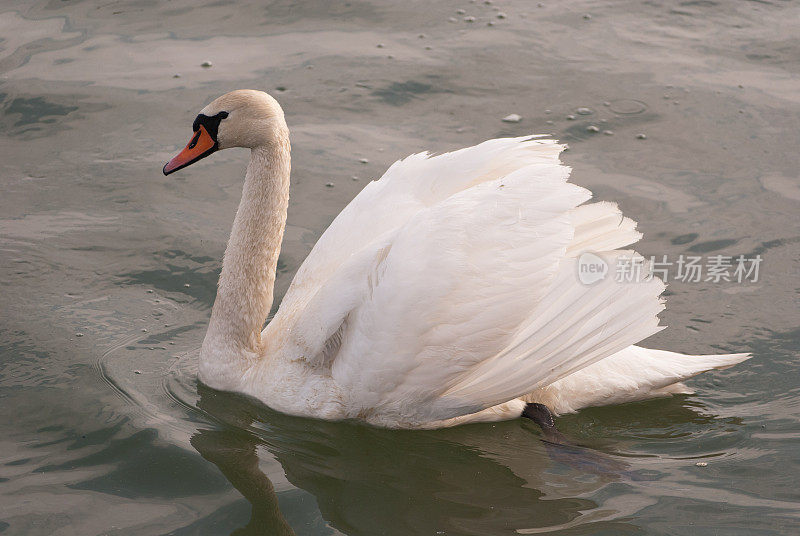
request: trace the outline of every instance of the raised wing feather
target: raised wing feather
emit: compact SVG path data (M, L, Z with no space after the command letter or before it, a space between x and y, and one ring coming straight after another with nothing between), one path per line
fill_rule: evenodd
M564 172L530 165L505 177L466 190L414 217L397 236L380 268L380 277L363 303L348 315L348 328L332 367L333 378L354 396L351 403L361 412L372 410L381 415L395 414L427 420L440 417L423 415L450 383L502 349L550 287L574 232L568 211L589 197L588 191L565 182Z
M621 215L615 205L607 203L579 206L590 198L591 192L566 182L569 170L557 160L561 147L550 140L519 138L489 141L478 146L430 158L417 154L393 165L382 179L369 185L333 222L302 266L268 330L275 326L313 368L330 375L346 394L343 402L350 417L363 417L376 424L415 425L474 412L523 395L600 360L656 331L662 283L620 284L610 277L591 287L578 282L575 257L583 250L601 251L623 247L639 239L634 223ZM628 251L603 255L609 263Z
M494 139L475 146L432 157L427 153L414 154L394 163L380 179L369 183L336 218L322 235L297 273L282 302L290 307L296 301L304 302L332 277L336 270L353 255L364 248L369 248L378 238L403 226L417 213L440 202L458 192L484 182L496 179L527 165L540 164L554 165L563 147L552 140L534 136Z

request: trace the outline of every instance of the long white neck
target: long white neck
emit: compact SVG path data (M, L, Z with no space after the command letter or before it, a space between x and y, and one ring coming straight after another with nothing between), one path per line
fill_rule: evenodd
M277 263L286 220L289 195L290 165L290 146L287 132L281 132L270 144L252 149L241 198L225 253L215 301L209 325L201 352L200 374L203 381L221 389L233 387L227 383L238 381L249 362L262 356L261 329L272 305Z

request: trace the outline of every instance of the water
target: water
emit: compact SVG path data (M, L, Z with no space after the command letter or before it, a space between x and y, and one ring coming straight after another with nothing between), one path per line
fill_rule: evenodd
M0 7L0 155L3 165L0 204L0 535L176 534L419 535L492 534L793 534L800 530L798 353L800 338L797 290L800 251L798 158L800 109L798 5L786 2L542 2L411 2L347 1L223 3L225 2L17 2ZM620 204L646 234L638 249L646 255L762 255L763 262L757 283L670 282L664 330L645 345L689 352L752 351L756 357L743 365L690 381L698 395L592 410L559 419L559 427L582 448L548 446L532 424L518 421L429 432L399 432L280 416L238 396L209 392L195 382L195 360L212 304L221 257L240 192L247 152L228 150L167 179L159 172L164 162L187 141L194 114L215 96L242 87L266 89L283 103L292 132L294 164L289 220L279 267L278 297L326 225L360 189L398 157L422 150L444 151L499 136L550 132L571 145L565 156L575 181ZM517 124L501 121L512 112L523 117Z

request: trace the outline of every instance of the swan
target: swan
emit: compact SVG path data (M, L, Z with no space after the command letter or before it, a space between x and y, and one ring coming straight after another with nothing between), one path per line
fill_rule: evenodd
M579 281L579 257L586 252L612 267L623 257L641 259L627 247L641 238L634 223L610 202L590 202L591 191L567 182L570 170L558 160L563 146L543 136L492 139L475 146L435 156L421 152L394 163L379 180L370 182L329 225L297 272L273 319L263 327L272 304L277 262L287 215L290 181L290 140L282 108L272 96L258 90L236 90L221 96L203 108L194 121L191 142L162 168L166 176L221 150L237 146L251 149L243 190L223 260L217 294L199 357L198 379L213 389L244 393L283 413L329 420L356 419L380 427L426 429L527 417L554 431L552 417L590 406L621 403L691 392L682 381L702 372L729 367L749 358L749 354L689 355L634 346L658 330L664 284L654 276L626 283L609 274L587 285Z

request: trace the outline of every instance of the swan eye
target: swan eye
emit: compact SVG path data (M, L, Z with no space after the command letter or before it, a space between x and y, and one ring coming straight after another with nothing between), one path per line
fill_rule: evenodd
M187 147L191 149L195 148L200 137L201 133L199 126L198 128L195 132L195 134L191 140Z

